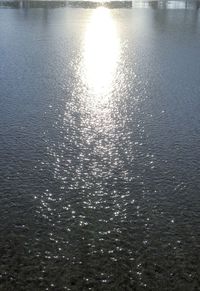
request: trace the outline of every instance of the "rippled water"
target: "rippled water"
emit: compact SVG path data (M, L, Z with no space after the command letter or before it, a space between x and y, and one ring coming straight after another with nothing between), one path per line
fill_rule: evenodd
M34 7L14 5L14 9L0 8L0 182L1 186L0 209L0 290L200 290L200 265L199 261L200 247L200 147L200 17L197 2L186 6L176 5L179 9L167 9L175 7L170 2L168 7L158 2L146 3L130 9L109 9L105 8L89 9L67 7L52 9L42 6Z

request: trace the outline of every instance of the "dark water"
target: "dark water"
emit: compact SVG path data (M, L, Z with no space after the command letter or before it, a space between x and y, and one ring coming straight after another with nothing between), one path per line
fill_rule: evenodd
M0 290L200 290L200 87L200 14L197 1L186 5L182 1L174 7L172 2L162 3L150 2L128 9L89 9L66 7L53 9L35 4L34 8L24 4L7 5L0 9L0 181L1 188L0 201Z

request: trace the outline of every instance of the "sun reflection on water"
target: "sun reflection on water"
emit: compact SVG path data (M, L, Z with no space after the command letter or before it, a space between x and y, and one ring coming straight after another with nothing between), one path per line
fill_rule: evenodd
M93 12L86 28L85 38L84 36L83 55L82 78L84 83L88 88L92 94L96 101L105 103L107 99L109 94L112 90L113 84L113 80L116 72L117 66L118 61L120 56L120 45L117 28L116 24L113 18L110 10L102 7L93 11Z
M99 252L98 244L103 242L112 232L120 232L110 225L117 220L125 221L127 217L127 208L126 199L117 190L117 175L119 168L122 181L128 173L124 166L124 162L119 146L123 138L119 125L121 121L119 106L116 100L120 93L120 85L124 76L121 61L122 48L118 26L111 10L104 8L99 8L92 11L84 29L80 50L82 55L77 55L76 60L73 60L76 83L72 91L70 100L66 99L66 104L63 114L56 114L57 118L54 125L54 133L59 139L49 146L48 151L54 168L53 177L56 182L56 189L49 190L44 193L40 210L44 218L54 227L63 224L66 231L63 239L56 244L61 247L70 241L69 235L74 235L74 229L78 233L84 233L84 229L93 229L93 225L97 224L95 231L97 235L96 241L85 240L88 246L92 245L91 253ZM97 227L104 225L104 231ZM90 217L95 217L92 223ZM102 210L104 214L102 219Z

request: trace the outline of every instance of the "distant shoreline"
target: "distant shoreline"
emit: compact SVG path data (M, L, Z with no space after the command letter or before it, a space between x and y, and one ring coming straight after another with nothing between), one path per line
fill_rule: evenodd
M100 7L104 7L112 9L117 9L122 8L126 9L135 8L142 8L146 7L150 5L154 9L160 8L161 9L167 9L175 5L175 9L193 9L198 10L200 7L200 0L130 0L132 1L126 0L121 1L119 0L114 0L96 1L80 0L82 1L72 0L0 0L0 8L14 8L19 9L23 8L27 9L28 8L62 8L60 7L83 8L90 9Z
M128 0L122 1L84 1L86 0L80 1L76 1L70 0L72 1L58 0L4 0L0 0L0 7L3 6L13 7L20 8L33 7L31 8L38 7L38 4L40 8L48 6L51 7L62 7L83 8L95 8L101 6L103 6L109 8L131 8L132 6L132 1L126 1Z

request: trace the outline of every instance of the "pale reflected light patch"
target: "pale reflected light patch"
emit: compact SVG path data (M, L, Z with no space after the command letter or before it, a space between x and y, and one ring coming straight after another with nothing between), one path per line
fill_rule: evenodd
M120 45L116 23L115 23L110 10L102 7L95 10L91 16L87 26L84 40L83 51L82 76L82 80L94 97L95 94L96 101L104 103L108 97L112 90L113 82L115 75L120 53Z
M96 212L104 210L109 213L104 220L100 216L98 222L107 226L111 220L118 219L123 219L126 211L124 205L119 207L118 202L113 200L113 207L106 202L109 196L112 200L111 194L104 189L109 181L113 179L113 175L114 171L123 165L117 145L120 136L115 133L117 128L116 117L118 111L117 100L121 78L123 78L123 74L121 74L121 47L120 34L118 28L119 24L115 20L113 11L106 8L100 8L91 11L84 32L81 50L81 59L77 72L80 85L76 87L79 104L79 124L80 128L79 135L79 139L81 143L82 157L80 150L80 154L77 158L76 174L75 179L80 176L81 182L77 181L79 188L84 190L85 199L83 203L83 209ZM104 237L99 237L99 240L105 240L104 236L110 236L110 229L107 229L105 233L98 233ZM81 221L79 226L85 226ZM113 213L118 211L117 216ZM87 166L87 173L84 172ZM86 219L84 222L89 223Z

